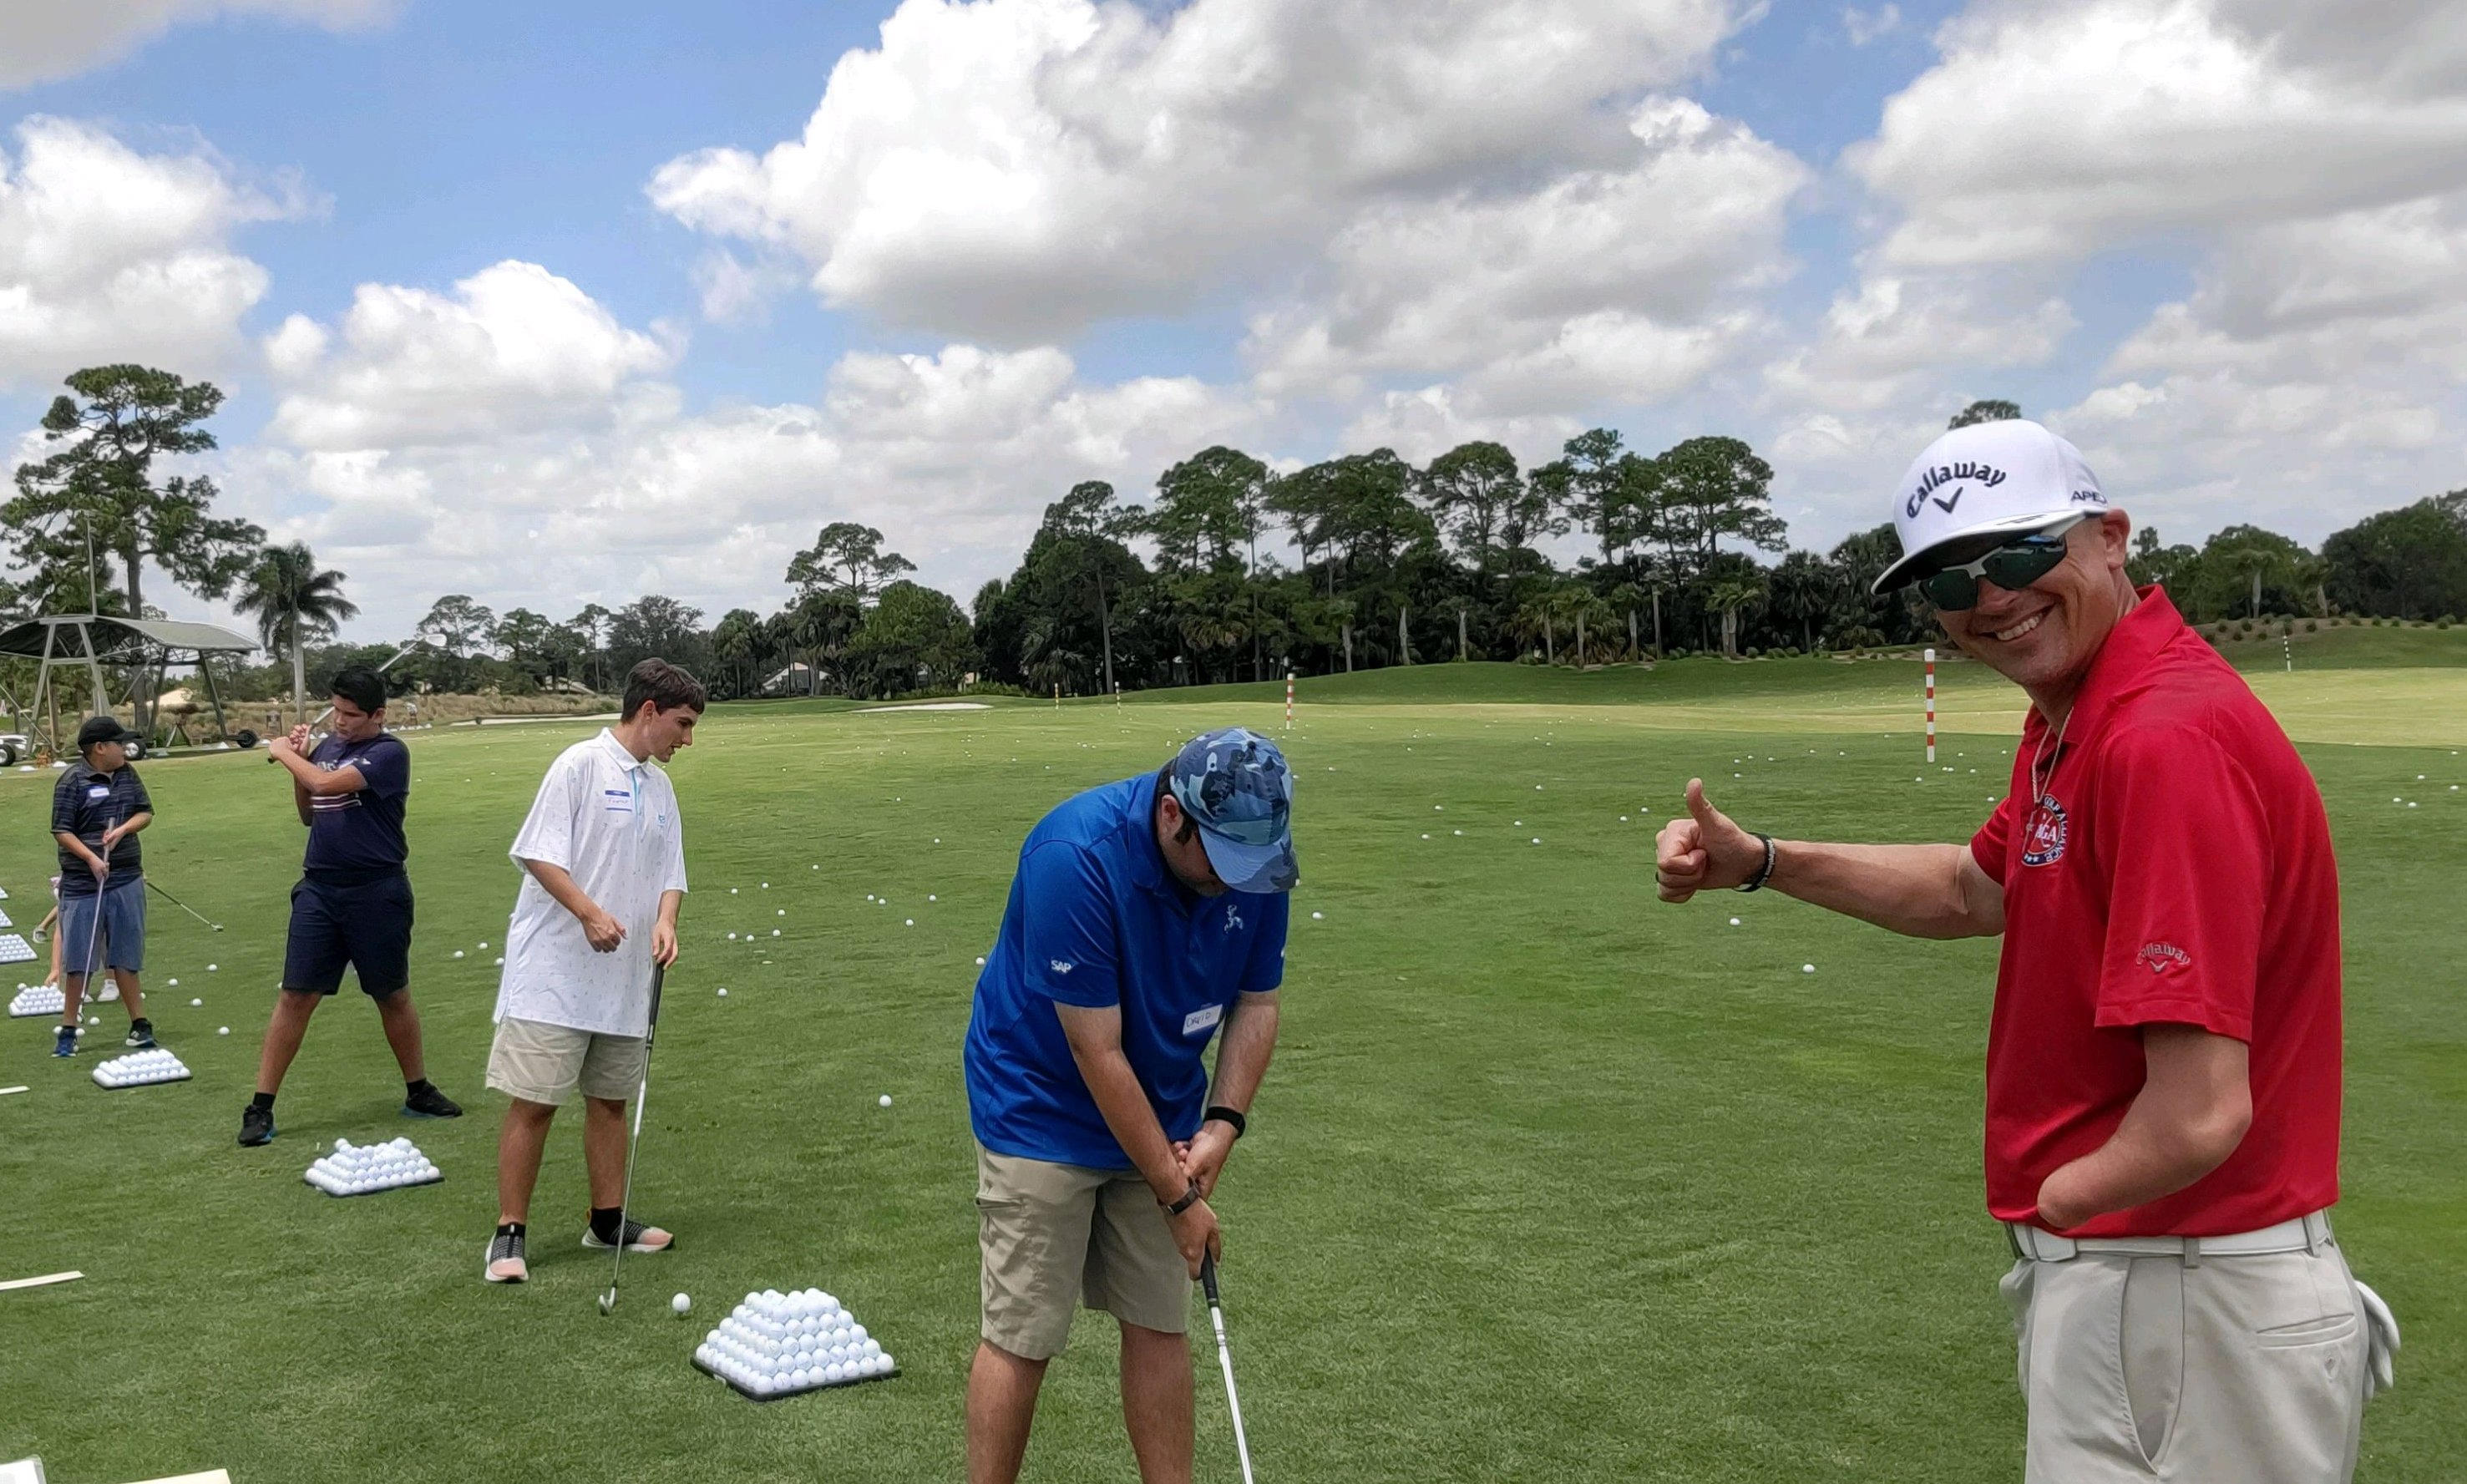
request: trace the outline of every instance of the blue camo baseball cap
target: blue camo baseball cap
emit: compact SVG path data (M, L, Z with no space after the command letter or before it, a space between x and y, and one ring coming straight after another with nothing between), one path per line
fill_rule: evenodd
M1169 766L1168 778L1174 798L1199 829L1201 842L1215 874L1233 890L1261 894L1289 891L1300 880L1290 829L1292 776L1276 743L1244 728L1227 728L1205 733L1185 745Z

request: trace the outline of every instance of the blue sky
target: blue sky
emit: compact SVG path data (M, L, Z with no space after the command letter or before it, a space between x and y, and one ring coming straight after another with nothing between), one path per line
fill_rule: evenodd
M1531 0L1520 11L1437 0L1408 13L1359 0L1206 0L1137 11L1067 0L890 5L472 3L468 0L162 0L170 24L96 34L73 5L26 6L0 19L0 418L29 428L62 372L97 358L146 358L231 388L215 472L231 506L350 570L372 634L400 631L443 590L556 611L659 588L717 610L777 602L786 552L827 519L866 519L956 594L1006 570L1044 504L1078 478L1109 477L1134 496L1172 459L1221 439L1289 463L1389 441L1418 461L1468 437L1498 437L1536 462L1572 431L1606 420L1647 448L1714 430L1747 437L1777 464L1777 504L1809 546L1874 522L1898 468L1972 395L2010 395L2081 442L2128 507L2179 538L2251 517L2314 541L2361 511L2459 484L2460 154L2438 58L2466 48L2441 6L2369 5L2410 45L2291 77L2308 35L2273 35L2248 0L1742 7L1718 0Z

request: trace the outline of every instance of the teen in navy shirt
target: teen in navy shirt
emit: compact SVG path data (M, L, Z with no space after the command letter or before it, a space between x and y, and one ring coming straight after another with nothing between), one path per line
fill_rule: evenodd
M404 820L410 782L408 748L384 731L386 692L382 675L355 665L340 671L332 680L333 731L311 751L305 723L268 748L292 777L295 808L309 831L303 879L293 889L283 985L263 1045L257 1091L244 1113L238 1143L263 1146L275 1137L274 1101L319 1001L337 992L347 966L374 1004L406 1083L405 1113L448 1118L462 1112L424 1077L420 1024L408 989L408 958L414 913Z

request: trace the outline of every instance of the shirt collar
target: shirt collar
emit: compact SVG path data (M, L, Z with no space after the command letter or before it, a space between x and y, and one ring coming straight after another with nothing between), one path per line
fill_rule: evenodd
M612 729L603 728L598 737L618 766L628 771L644 768L647 760L635 758L625 747L614 737Z
M2118 619L2095 655L2075 697L2064 730L2070 746L2094 736L2106 716L2141 685L2149 663L2188 627L2161 586L2154 584L2137 589L2138 606ZM2025 737L2034 737L2048 731L2048 720L2033 707L2028 714Z
M1129 837L1126 843L1134 880L1143 888L1163 894L1170 894L1175 888L1168 880L1162 852L1155 840L1156 779L1152 773L1138 781L1131 798L1125 828Z

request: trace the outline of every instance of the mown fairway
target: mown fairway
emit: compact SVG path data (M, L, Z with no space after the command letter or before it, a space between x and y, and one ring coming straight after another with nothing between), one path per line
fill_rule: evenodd
M977 1294L972 1158L957 1047L1023 830L1065 794L1146 768L1203 725L1281 726L1281 686L1108 703L878 715L804 703L717 709L676 767L694 884L654 1067L637 1203L682 1234L676 1253L629 1261L619 1313L598 1315L605 1255L582 1252L578 1130L557 1131L533 1216L533 1282L484 1287L499 1097L481 1089L497 952L517 878L504 852L545 761L584 729L552 724L415 735L416 981L437 1082L472 1110L458 1123L410 1123L370 1007L349 989L320 1015L262 1151L233 1144L272 992L301 838L282 775L252 755L147 765L160 821L145 839L148 874L228 925L218 937L157 901L147 986L162 1038L196 1069L184 1085L106 1093L87 1074L124 1028L117 1004L76 1062L53 1063L41 1021L0 1031L0 1279L78 1267L83 1282L0 1296L0 1458L40 1451L57 1480L101 1484L221 1465L243 1484L305 1480L956 1479ZM2019 698L1974 670L1948 671L1940 763L1919 764L1915 665L1688 662L1648 675L1439 666L1306 684L1295 736L1301 864L1281 1051L1223 1191L1228 1301L1253 1448L1264 1480L1984 1480L2018 1477L2021 1412L1997 1278L2007 1259L1979 1189L1980 1069L1995 946L1910 943L1772 896L1656 904L1650 839L1693 774L1745 821L1779 832L1899 840L1964 838L2003 786ZM2407 1328L2398 1389L2367 1411L2363 1479L2456 1480L2467 1448L2467 1048L2458 944L2467 817L2467 647L2444 641L2408 665L2253 671L2304 746L2330 801L2346 891L2348 1090L2343 1242ZM900 1359L894 1382L756 1406L688 1368L692 1344L748 1289L811 1285L843 1295ZM1115 1407L1111 1333L1087 1317L1050 1380L1029 1473L1044 1480L1134 1479ZM342 1202L300 1180L319 1147L411 1135L447 1170L444 1185ZM21 931L42 912L49 774L0 777L0 880ZM1200 1354L1201 1478L1236 1477L1212 1356Z

